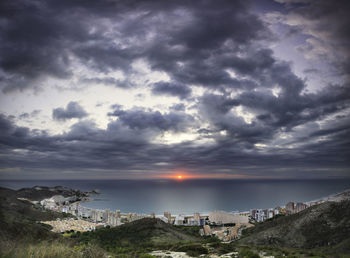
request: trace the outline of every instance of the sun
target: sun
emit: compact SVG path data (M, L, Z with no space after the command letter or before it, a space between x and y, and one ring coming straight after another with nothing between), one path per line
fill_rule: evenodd
M177 178L178 180L182 180L183 178L183 176L182 175L178 175Z

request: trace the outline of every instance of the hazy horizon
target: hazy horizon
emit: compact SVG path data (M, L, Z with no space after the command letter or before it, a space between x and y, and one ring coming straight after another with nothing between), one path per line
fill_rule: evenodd
M245 211L260 208L273 208L277 206L283 206L290 201L299 202L308 202L342 192L350 189L350 179L344 180L259 180L237 180L207 179L173 180L166 179L160 180L103 180L41 180L37 181L21 180L0 181L0 186L6 186L15 190L25 187L32 187L36 185L50 187L60 185L84 191L98 190L100 194L91 196L92 201L79 203L84 207L103 210L109 209L113 211L118 210L125 213L134 212L141 214L150 214L154 212L160 216L165 210L175 214L209 213L218 210L223 210L228 212L237 211Z

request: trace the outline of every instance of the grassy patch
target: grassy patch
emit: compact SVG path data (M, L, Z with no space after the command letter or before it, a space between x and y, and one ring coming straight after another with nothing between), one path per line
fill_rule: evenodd
M247 248L245 248L241 250L240 249L238 257L241 258L260 258L259 254L258 254Z
M202 254L208 254L208 249L203 246L200 244L186 244L188 245L183 245L175 248L174 251L182 252L186 252L189 256L196 257Z
M77 246L73 246L67 242L55 241L51 242L43 241L39 243L30 243L22 242L18 243L10 242L0 242L0 257L12 257L19 258L36 257L45 258L43 257L52 258L58 257L73 258L94 257L97 258L101 257L106 257L106 253L100 248L96 246L91 245Z

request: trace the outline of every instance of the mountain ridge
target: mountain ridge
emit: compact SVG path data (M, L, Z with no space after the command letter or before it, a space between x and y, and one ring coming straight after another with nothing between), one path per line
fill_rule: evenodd
M346 243L350 243L350 200L344 200L339 202L325 202L308 208L298 213L287 216L278 217L274 219L258 224L254 227L244 230L241 240L236 241L241 244L256 245L267 245L309 249L316 248L333 248L338 248L350 253L350 246L344 249Z

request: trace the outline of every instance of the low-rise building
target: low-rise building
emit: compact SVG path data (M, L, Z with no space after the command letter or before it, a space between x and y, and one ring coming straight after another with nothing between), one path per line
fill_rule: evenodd
M174 223L176 225L184 225L185 217L184 215L180 214L177 216L176 217Z
M239 223L248 223L249 220L247 214L246 216L242 216L237 214L233 214L223 211L214 211L209 214L209 219L210 223L214 223L218 225L224 224Z

